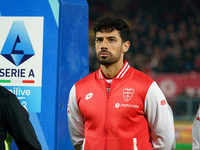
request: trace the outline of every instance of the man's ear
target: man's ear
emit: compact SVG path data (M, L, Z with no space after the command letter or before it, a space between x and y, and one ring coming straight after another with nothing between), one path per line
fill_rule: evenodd
M130 41L125 41L123 44L122 49L123 54L124 53L128 51L130 46Z

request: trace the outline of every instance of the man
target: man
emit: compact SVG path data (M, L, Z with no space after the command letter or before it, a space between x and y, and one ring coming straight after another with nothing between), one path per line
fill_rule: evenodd
M9 150L12 138L15 142L19 150L42 150L41 146L38 140L33 127L29 119L29 114L19 102L19 101L16 97L16 96L6 89L4 87L0 86L0 150Z
M200 106L199 104L199 108L195 119L193 125L192 131L193 141L192 146L192 150L200 150Z
M127 61L123 60L125 52L127 52L130 46L130 31L128 25L120 19L107 17L102 19L94 26L95 39L95 45L97 57L100 64L100 69L82 79L73 85L69 95L68 114L68 122L71 139L75 149L94 150L150 150L155 149L170 150L175 148L175 139L173 117L172 111L167 102L165 97L156 83L151 78L130 66Z

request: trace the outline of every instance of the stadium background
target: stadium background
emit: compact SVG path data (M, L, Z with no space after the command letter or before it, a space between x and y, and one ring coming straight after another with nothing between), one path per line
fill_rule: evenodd
M108 0L87 0L89 7L89 71L92 72L98 69L99 65L96 61L94 42L94 37L92 29L94 22L98 19L109 15L120 17L128 23L132 31L131 48L125 56L131 66L149 75L156 80L166 96L169 103L172 108L175 120L176 144L176 150L188 150L192 149L192 125L199 106L200 98L200 38L200 0L162 0L164 1L156 0Z

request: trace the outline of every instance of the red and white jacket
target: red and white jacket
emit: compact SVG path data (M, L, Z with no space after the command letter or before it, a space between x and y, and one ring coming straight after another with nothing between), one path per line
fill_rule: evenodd
M155 149L170 150L175 148L175 138L173 116L171 109L167 102L165 97L155 81L153 81L150 77L139 71L133 68L126 62L125 62L121 70L112 81L109 92L107 91L108 85L100 69L77 82L72 88L70 92L68 106L68 122L71 139L74 146L81 145L81 150L150 150Z

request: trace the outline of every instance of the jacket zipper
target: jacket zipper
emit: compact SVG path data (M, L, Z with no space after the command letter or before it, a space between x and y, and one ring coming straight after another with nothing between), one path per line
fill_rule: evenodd
M104 127L105 137L105 150L107 149L107 141L108 127L108 119L109 121L108 117L108 113L109 109L108 111L109 103L109 99L111 92L111 87L113 83L113 80L112 83L111 82L109 92L108 94L107 87L105 88L107 96L106 94L106 102L105 117L105 123ZM107 84L105 80L105 86Z

